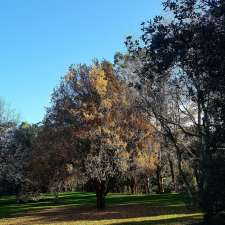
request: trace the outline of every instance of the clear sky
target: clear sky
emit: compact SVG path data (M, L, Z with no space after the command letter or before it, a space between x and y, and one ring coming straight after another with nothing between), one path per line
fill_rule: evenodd
M118 51L125 52L124 41L126 36L131 35L140 35L140 23L162 13L161 0L0 0L0 96L21 114L21 119L33 123L41 121L45 112L45 106L49 106L50 95L53 89L59 82L61 76L65 75L69 65L79 63L90 63L93 58L113 60L114 53Z

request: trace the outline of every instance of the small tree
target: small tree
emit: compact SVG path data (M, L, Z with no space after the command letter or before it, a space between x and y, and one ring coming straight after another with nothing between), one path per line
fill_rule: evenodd
M105 208L105 196L108 191L108 184L110 179L123 175L127 170L127 156L125 151L126 149L126 144L121 138L118 134L120 134L116 130L104 127L99 127L99 129L91 132L91 139L90 150L85 161L85 174L93 183L96 191L97 203L97 208L101 209Z

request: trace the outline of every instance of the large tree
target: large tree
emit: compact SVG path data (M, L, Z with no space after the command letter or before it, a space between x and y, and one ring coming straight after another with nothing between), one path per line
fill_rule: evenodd
M116 75L111 64L105 60L101 63L97 62L90 66L83 65L71 66L67 75L62 80L58 88L56 88L52 96L52 105L48 110L43 126L43 133L40 141L43 150L38 150L36 159L33 164L41 164L40 156L44 159L42 166L37 166L40 168L47 166L48 173L55 183L60 184L69 176L74 174L84 181L91 182L96 192L97 200L97 208L101 209L105 207L105 196L108 192L109 182L113 179L121 177L127 177L126 170L134 170L134 164L139 160L142 164L143 171L149 172L148 176L151 175L151 168L154 168L154 153L151 147L157 139L153 140L155 134L153 127L134 106L136 96L135 92L128 88L127 84ZM49 159L50 163L44 164L45 159ZM69 174L68 169L69 164L71 169ZM146 150L141 154L141 150ZM152 162L152 166L147 164Z
M178 162L181 161L182 152L187 151L189 156L193 158L197 175L199 178L199 192L201 199L200 203L206 213L206 219L209 224L210 217L225 208L224 193L224 167L222 162L224 162L224 153L220 150L224 148L224 96L225 78L224 74L225 62L225 28L224 1L217 0L209 1L204 0L196 1L191 0L173 1L169 0L164 2L164 6L172 15L170 21L166 21L163 17L157 16L154 20L147 23L143 23L141 42L134 41L128 36L127 43L130 53L134 56L138 55L142 62L143 67L139 73L140 81L142 85L142 91L147 97L143 99L149 111L157 120L167 140L175 146L177 152ZM180 164L179 168L184 181L189 192L191 191ZM183 145L181 141L183 137L187 140L188 146Z
M50 129L61 135L57 135L56 139L52 139L51 144L54 151L62 153L57 154L62 160L61 168L70 163L74 169L79 172L82 176L91 181L95 188L97 199L97 208L105 208L105 203L104 199L107 192L107 184L111 178L117 175L121 175L126 168L126 154L122 153L126 151L126 143L123 139L123 132L120 128L121 120L123 116L122 110L125 110L127 103L121 82L116 77L113 72L111 64L105 61L101 63L96 62L89 67L85 65L71 66L68 74L63 78L59 87L54 92L52 96L52 107L48 109L44 125ZM66 136L61 133L70 134Z

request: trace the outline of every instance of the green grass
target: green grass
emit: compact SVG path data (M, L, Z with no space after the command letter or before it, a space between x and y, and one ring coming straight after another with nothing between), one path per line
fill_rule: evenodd
M54 208L66 206L76 206L91 205L95 205L96 198L94 193L72 192L68 193L60 193L59 198L59 203L55 203L53 200L53 195L49 194L43 194L38 202L36 202L21 204L16 203L16 200L15 196L4 196L0 197L0 217L9 217L17 215L17 214L33 210L37 210ZM151 204L155 206L170 206L179 207L184 206L185 196L184 194L172 194L150 195L137 195L115 194L108 194L106 201L106 205L121 204Z
M38 210L54 208L66 206L71 205L71 206L90 205L94 204L95 200L95 194L93 193L81 193L78 192L74 193L60 193L59 196L59 203L54 203L54 198L52 194L42 194L40 200L36 202L33 202L21 204L16 203L16 197L14 196L4 196L0 197L0 218L3 217L8 217L15 216L22 213L34 210Z
M185 203L187 200L184 194L172 194L150 195L140 195L118 194L108 194L106 201L107 206L109 207L111 211L117 211L126 207L136 206L138 210L138 205L141 205L144 209L146 205L146 209L150 211L148 216L148 212L143 215L131 217L132 213L125 218L104 218L98 219L92 218L91 221L87 220L73 221L64 221L65 219L59 222L53 224L61 225L86 224L118 224L125 225L162 224L186 224L181 221L199 221L203 215L196 209L187 210ZM30 215L36 215L35 212L43 211L46 209L59 210L61 214L65 214L63 210L68 209L90 207L94 210L95 200L95 193L72 192L74 193L60 193L59 198L59 203L54 203L52 194L43 194L38 202L35 202L23 204L17 204L16 201L15 196L4 196L0 197L0 218L7 218L0 220L0 224L8 224L12 224L13 218L21 219L25 218L28 211ZM48 222L43 222L43 224L52 224ZM20 224L29 224L27 221ZM96 211L92 212L96 214ZM6 219L11 217L12 219ZM19 225L20 223L14 223Z
M107 196L107 203L110 204L150 204L156 206L162 206L183 205L183 207L188 200L185 194L164 194L144 195L133 195L115 194L109 194L111 195Z

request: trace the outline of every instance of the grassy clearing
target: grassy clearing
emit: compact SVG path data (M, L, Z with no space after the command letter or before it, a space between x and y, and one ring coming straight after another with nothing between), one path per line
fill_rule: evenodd
M94 224L98 225L113 224L127 225L160 224L189 224L193 222L197 222L202 219L202 215L197 209L188 209L185 205L186 200L184 195L180 194L145 195L108 194L107 198L107 208L103 211L99 211L95 209L95 193L83 193L77 192L75 193L61 193L59 198L60 202L57 204L52 201L53 199L52 195L48 194L43 195L39 202L23 204L16 204L14 196L8 196L0 197L0 224L5 225L53 224L56 225L90 225Z

